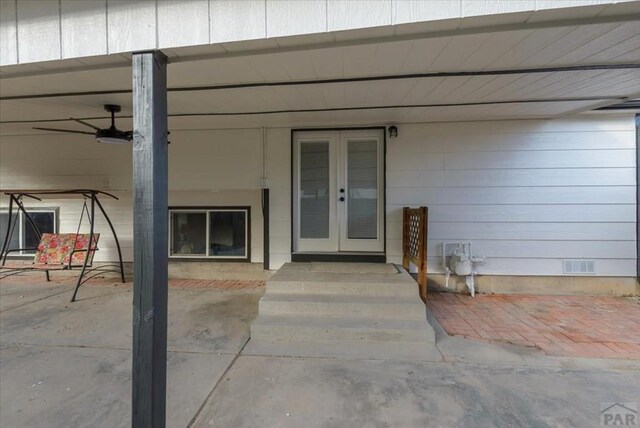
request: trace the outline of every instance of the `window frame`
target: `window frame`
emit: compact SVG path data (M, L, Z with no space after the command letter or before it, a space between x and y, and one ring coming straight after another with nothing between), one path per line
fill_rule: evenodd
M214 261L237 262L249 262L251 259L251 206L173 206L168 208L168 256L170 260L189 261ZM209 255L210 247L210 230L211 212L245 212L245 256L219 256ZM205 235L205 246L206 250L205 255L197 254L193 255L177 254L172 254L173 246L173 212L182 213L205 213Z
M53 227L54 229L52 233L59 233L59 207L37 207L35 208L30 208L26 209L27 213L53 213ZM17 219L19 226L17 230L18 232L18 244L21 249L25 248L25 226L27 221L24 217L24 213L20 209L16 209L11 213L17 215ZM36 252L20 251L16 251L8 254L7 257L32 257ZM0 214L9 214L8 208L0 208ZM1 236L0 239L4 239L4 236Z

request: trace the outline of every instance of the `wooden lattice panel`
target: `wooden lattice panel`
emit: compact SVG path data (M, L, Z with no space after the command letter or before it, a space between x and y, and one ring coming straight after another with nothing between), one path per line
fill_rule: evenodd
M413 209L406 207L403 210L403 266L408 270L411 263L417 267L418 271L418 281L420 288L420 295L423 301L426 301L427 289L427 251L426 247L427 243L428 219L428 207L422 207Z

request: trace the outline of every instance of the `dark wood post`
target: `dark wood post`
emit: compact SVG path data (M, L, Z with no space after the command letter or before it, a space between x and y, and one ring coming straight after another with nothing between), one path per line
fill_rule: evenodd
M159 51L133 53L132 62L133 86L133 188L134 210L134 286L133 309L132 384L132 426L137 428L144 427L164 428L166 423L166 372L167 338L168 250L168 175L166 57Z

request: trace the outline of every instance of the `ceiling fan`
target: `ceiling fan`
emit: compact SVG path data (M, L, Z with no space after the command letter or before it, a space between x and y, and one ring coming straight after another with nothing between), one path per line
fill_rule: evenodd
M121 112L121 108L119 105L107 104L103 106L106 111L111 113L111 127L103 129L79 119L72 118L70 119L94 129L95 132L82 131L62 129L37 127L32 128L39 130L81 134L94 135L98 142L112 144L119 144L131 142L133 131L122 131L115 127L115 113Z

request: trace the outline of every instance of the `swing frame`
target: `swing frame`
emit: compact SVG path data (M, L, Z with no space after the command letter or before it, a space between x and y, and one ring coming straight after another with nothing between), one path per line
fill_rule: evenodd
M85 211L89 220L90 229L87 249L75 250L71 252L86 251L86 253L71 301L75 301L80 286L90 279L102 274L110 272L120 273L121 282L125 283L124 268L121 247L116 232L110 219L99 199L98 195L109 197L116 200L120 199L111 193L92 189L73 189L69 190L0 190L4 194L9 197L8 219L7 228L0 256L0 268L6 264L7 255L17 249L10 249L10 237L13 233L15 225L12 225L14 204L18 211L21 211L41 241L42 233L25 208L23 202L24 197L39 201L45 196L68 195L85 198L76 236L78 237ZM95 233L95 223L96 205L100 211L110 227L117 248L118 262L102 264L96 267L92 267L92 252L98 251L97 244L93 240L99 235ZM24 268L11 267L5 275L0 277L2 279L26 271L31 270L27 264ZM37 269L45 271L46 279L50 281L49 269ZM74 267L70 261L68 267L69 271ZM89 199L90 209L86 206ZM60 270L52 267L52 270Z

